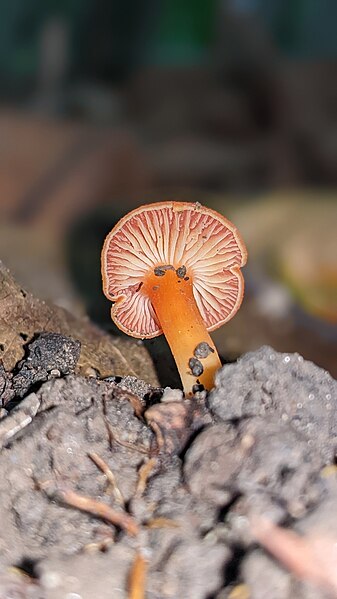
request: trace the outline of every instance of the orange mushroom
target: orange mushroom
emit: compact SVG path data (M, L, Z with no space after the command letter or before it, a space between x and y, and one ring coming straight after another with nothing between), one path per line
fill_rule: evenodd
M194 384L202 384L207 390L213 387L214 375L221 363L214 344L208 332L217 328L234 316L241 304L244 290L244 282L240 269L246 262L247 254L245 246L235 226L220 214L197 203L191 203L167 201L138 207L120 220L107 236L102 251L102 273L104 294L114 302L111 311L111 318L121 330L136 338L152 338L164 333L174 356L186 395L192 394Z

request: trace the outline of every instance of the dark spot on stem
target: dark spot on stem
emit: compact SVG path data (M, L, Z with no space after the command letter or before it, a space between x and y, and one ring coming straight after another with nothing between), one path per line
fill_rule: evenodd
M192 390L193 394L200 392L204 390L204 385L200 384L201 383L197 381L197 382L194 386L193 384Z
M183 264L183 266L181 266L176 269L176 273L179 278L183 279L186 275L186 268Z
M214 353L214 349L206 342L201 342L195 347L194 352L193 351L195 357L199 359L205 359L210 353Z
M197 377L201 375L202 374L204 370L203 366L199 360L194 357L191 357L189 360L188 364L191 371L193 375Z
M183 278L185 279L183 280L188 281L189 279L189 277L187 276Z
M174 270L174 267L171 265L161 265L154 268L154 272L155 276L164 276L167 270Z

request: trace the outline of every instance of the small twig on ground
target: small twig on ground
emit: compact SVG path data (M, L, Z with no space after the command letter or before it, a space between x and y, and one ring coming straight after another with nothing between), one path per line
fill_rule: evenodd
M154 421L150 421L149 423L155 435L157 443L157 447L159 452L164 449L165 441L162 432L158 424Z
M128 535L135 536L139 534L139 527L134 518L125 512L120 512L112 508L106 504L90 498L81 495L73 491L59 487L58 486L53 494L55 498L65 504L91 514L97 517L101 518L125 531Z
M144 492L149 478L154 469L157 464L158 460L156 458L152 458L147 461L141 465L138 474L138 480L135 495L137 497L141 497Z
M162 517L158 517L150 520L146 523L146 527L151 529L166 528L179 528L180 524L176 521L168 518Z
M39 409L41 402L35 393L30 393L27 397L22 400L6 417L1 419L0 426L0 450L7 445L10 440L18 433L31 423L33 419L36 415Z
M250 599L251 595L250 589L248 585L244 584L238 584L229 592L228 599Z
M129 575L128 594L128 599L144 599L145 596L146 578L148 566L148 562L142 553L137 553L134 561L131 567Z
M145 408L144 403L135 395L131 393L129 393L128 400L132 406L134 410L136 416L140 419L142 419L144 410Z
M114 497L117 502L123 507L125 507L125 502L122 494L117 484L114 474L104 460L94 452L89 452L88 455L89 457L94 463L105 475L113 491Z
M255 518L251 524L251 529L254 536L261 544L265 548L296 576L302 580L306 580L321 587L329 592L333 592L333 596L337 598L337 572L336 539L310 534L312 535L301 536L293 531L275 525L264 518Z

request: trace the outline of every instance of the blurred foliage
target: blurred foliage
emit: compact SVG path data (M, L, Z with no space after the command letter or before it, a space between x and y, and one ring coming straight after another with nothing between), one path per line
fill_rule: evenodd
M240 16L250 15L268 30L279 49L297 56L333 58L337 56L337 38L335 34L335 25L337 18L337 4L335 0L206 0L122 0L29 0L13 0L1 4L0 35L0 77L3 93L18 92L34 85L42 58L41 41L44 29L54 19L58 19L65 27L69 43L67 49L68 74L91 78L111 80L125 76L131 69L140 64L196 64L208 60L219 30L217 22L220 6L229 7Z
M15 91L19 85L21 89L29 85L35 77L40 60L41 31L49 19L59 18L64 19L70 29L76 29L81 23L85 6L88 2L84 0L31 0L27 3L20 0L11 0L11 2L5 2L1 4L0 34L0 75L2 80Z
M289 55L310 58L337 58L337 39L336 35L337 5L336 0L228 0L235 9L244 14L254 15L260 18L273 37L275 45ZM222 3L227 4L227 0Z
M207 54L208 49L214 40L216 10L217 0L211 0L204 2L203 0L163 0L158 29L154 39L155 55L159 63L170 64L174 63L179 64L183 64L203 62Z
M71 70L81 75L94 76L99 78L112 77L119 77L131 66L142 60L153 60L161 62L181 62L199 58L198 48L207 46L212 39L216 0L210 0L206 3L202 0L169 1L165 0L140 2L136 0L101 0L97 2L90 0L31 0L27 3L20 0L14 0L9 3L3 3L1 7L0 32L0 78L11 88L16 89L19 84L21 89L33 83L40 62L41 38L44 29L52 19L59 19L67 29L70 41L68 62Z

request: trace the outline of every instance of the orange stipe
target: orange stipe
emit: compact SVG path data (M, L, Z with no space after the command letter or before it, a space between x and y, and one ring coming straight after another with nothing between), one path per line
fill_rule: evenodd
M187 270L185 278L179 278L175 270L166 270L164 275L156 276L153 271L146 277L142 290L150 299L169 345L174 356L183 385L186 394L191 394L193 386L197 383L203 384L206 389L210 389L213 385L215 371L222 366L214 344L206 328L193 296L193 288L192 279ZM209 354L206 358L198 360L193 354L200 343L207 343L210 348ZM204 370L201 374L193 374L193 370L198 373L201 368ZM192 359L195 368L188 365Z

